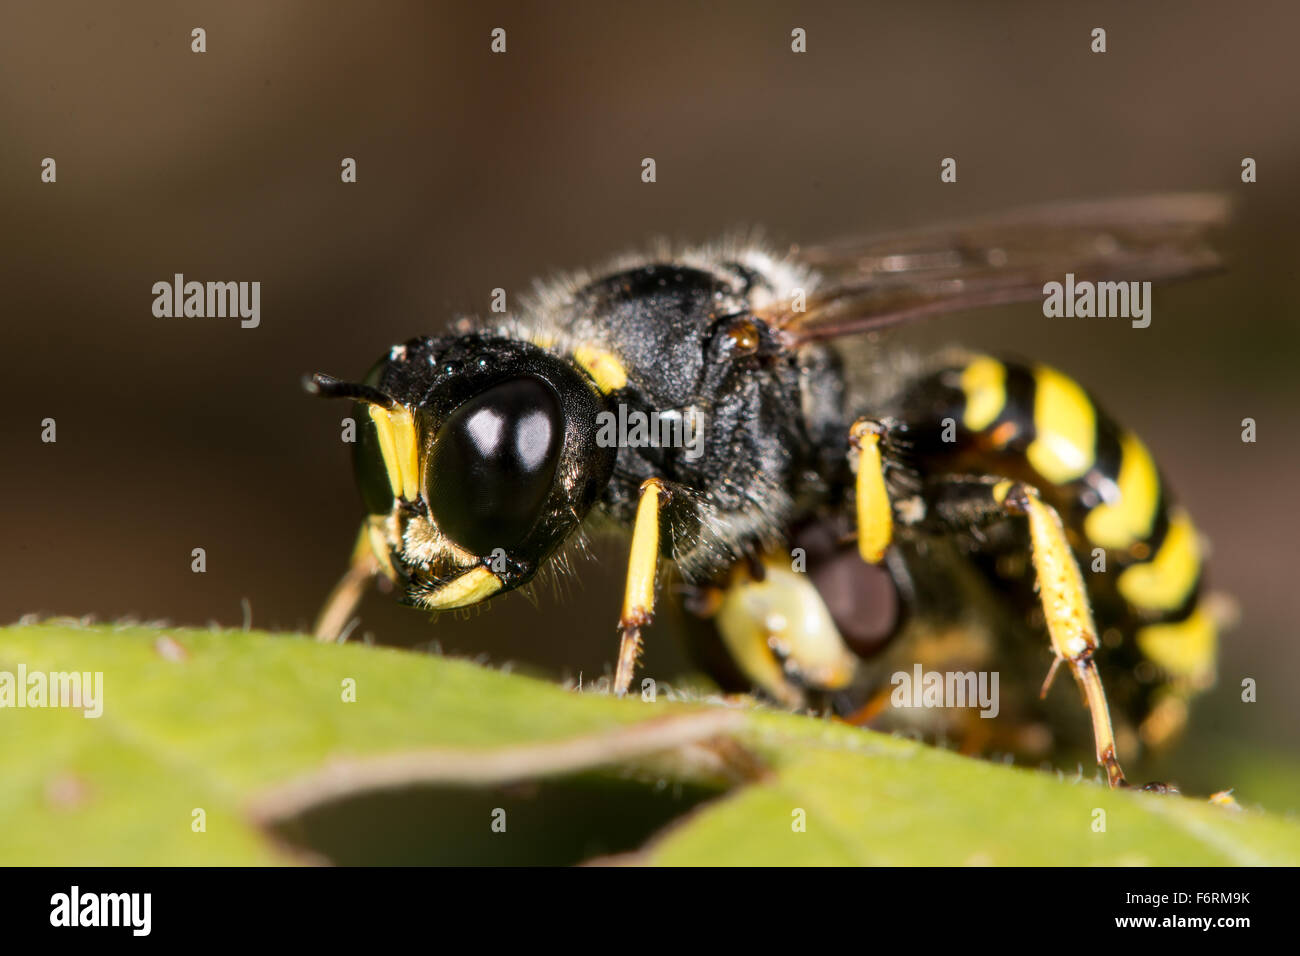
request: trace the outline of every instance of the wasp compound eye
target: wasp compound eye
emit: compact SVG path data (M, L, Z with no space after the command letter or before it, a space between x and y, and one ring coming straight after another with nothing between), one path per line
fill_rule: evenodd
M551 490L564 439L564 418L558 396L550 386L536 377L518 377L494 386L461 405L444 423L435 439L426 470L425 497L437 525L455 544L477 555L487 555L498 547L510 548L522 540L536 523Z

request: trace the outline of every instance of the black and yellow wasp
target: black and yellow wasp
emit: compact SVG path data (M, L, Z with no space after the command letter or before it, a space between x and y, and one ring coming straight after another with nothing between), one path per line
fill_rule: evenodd
M651 617L661 561L677 566L702 655L725 689L746 688L791 708L828 708L857 722L951 734L1028 753L1052 747L1051 727L1081 723L1046 715L1033 690L1064 663L1082 691L1099 763L1113 786L1125 783L1116 748L1162 743L1182 728L1189 698L1215 679L1216 621L1202 597L1199 533L1168 490L1144 442L1102 411L1079 385L1052 368L959 351L923 359L889 348L880 331L921 317L1040 299L1049 281L1162 281L1214 270L1220 264L1206 233L1226 217L1225 203L1212 195L1180 195L1040 207L979 222L776 253L751 240L687 249L665 247L543 285L510 317L492 329L461 319L453 334L416 338L394 347L361 384L315 374L308 387L323 396L353 399L364 427L354 448L357 479L368 511L349 570L327 601L316 630L321 639L339 639L368 581L381 575L396 585L404 603L429 610L467 607L526 584L564 543L582 539L587 521L608 520L632 532L613 690L627 692ZM918 667L997 668L1017 686L996 722L970 720L973 710L913 712L891 705L892 675ZM701 429L695 455L677 444L600 440L600 423L615 410L689 421Z

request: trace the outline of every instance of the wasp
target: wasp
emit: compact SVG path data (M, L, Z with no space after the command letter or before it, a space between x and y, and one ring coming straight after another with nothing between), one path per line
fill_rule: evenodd
M518 310L491 326L461 317L450 334L415 338L392 348L360 383L316 373L306 385L320 396L353 400L363 427L354 446L355 473L367 512L349 568L327 601L315 629L322 640L339 640L369 581L386 578L408 606L435 611L473 606L526 584L590 527L612 524L631 534L612 690L627 692L654 612L661 569L675 566L699 656L724 689L744 690L789 708L826 709L857 724L915 729L1030 753L1052 747L1053 724L1086 728L1081 716L1051 716L1047 692L1062 665L1078 685L1097 761L1112 787L1126 785L1117 750L1162 745L1183 729L1190 699L1213 682L1219 617L1202 589L1202 537L1172 494L1144 441L1107 414L1072 378L1044 364L955 350L920 357L892 344L890 329L926 317L1041 300L1049 283L1160 282L1216 271L1221 264L1208 236L1228 215L1220 196L1185 194L1042 206L958 225L779 250L747 237L695 248L662 247L538 285ZM900 689L913 676L940 700L995 665L1003 679L997 721L987 722L968 706L910 709L924 695ZM604 426L641 416L693 425L692 442L644 442Z

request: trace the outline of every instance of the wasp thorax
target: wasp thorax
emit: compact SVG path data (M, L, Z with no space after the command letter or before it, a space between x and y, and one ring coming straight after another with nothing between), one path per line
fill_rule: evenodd
M525 538L541 515L552 488L563 445L565 425L561 402L551 386L534 376L522 376L499 383L461 405L445 420L432 445L425 474L425 498L437 526L452 542L473 553L485 556L497 548L512 548Z

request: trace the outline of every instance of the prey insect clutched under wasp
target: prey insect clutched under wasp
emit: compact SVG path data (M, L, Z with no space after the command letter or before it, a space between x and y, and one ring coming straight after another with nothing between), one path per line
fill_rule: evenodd
M492 325L460 320L451 334L419 337L393 347L360 383L314 374L308 390L355 402L360 429L353 461L366 512L350 565L316 623L318 638L339 640L370 580L387 578L407 605L433 611L471 606L526 584L594 521L625 528L631 539L612 689L626 693L656 606L656 584L664 565L676 566L699 658L724 689L749 691L789 708L829 710L856 723L992 742L993 730L969 709L911 710L893 705L899 674L997 669L1005 677L997 742L1010 752L1044 755L1083 715L1044 711L1051 680L1063 667L1078 685L1097 759L1112 787L1126 784L1118 752L1164 744L1183 729L1190 699L1214 681L1218 620L1203 591L1199 532L1170 492L1144 441L1112 418L1073 379L1046 365L954 350L920 356L892 347L886 330L924 317L1041 300L1051 282L1126 284L1183 279L1220 268L1208 235L1228 214L1219 196L1187 194L1044 206L953 226L783 250L743 239L695 248L663 247L543 284L515 313ZM693 423L695 443L611 440L603 426L615 412Z

